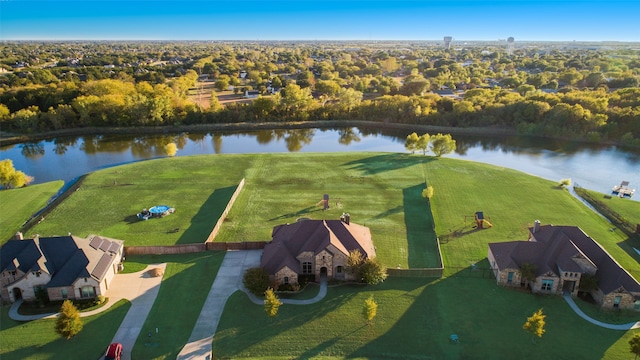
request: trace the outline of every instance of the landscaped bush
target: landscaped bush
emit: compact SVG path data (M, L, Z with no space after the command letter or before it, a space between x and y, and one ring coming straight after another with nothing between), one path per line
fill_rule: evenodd
M245 273L243 277L243 283L245 287L255 295L260 296L264 294L265 290L269 287L270 283L269 276L262 268L249 268Z

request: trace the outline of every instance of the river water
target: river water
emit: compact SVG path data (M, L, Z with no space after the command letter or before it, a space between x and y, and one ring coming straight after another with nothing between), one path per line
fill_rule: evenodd
M81 175L107 167L138 161L166 156L164 145L172 141L178 145L177 156L200 154L301 152L333 152L354 151L405 152L404 143L407 133L355 128L338 129L269 130L237 132L211 132L140 135L115 135L68 137L15 145L0 148L0 159L12 159L15 168L35 177L34 184L60 179L69 182ZM513 137L494 137L454 136L457 142L457 152L445 156L498 165L556 181L570 177L573 184L608 194L612 187L624 180L632 182L630 186L640 190L640 151L629 151L611 146L592 145L563 141ZM634 200L640 200L640 194L636 194Z

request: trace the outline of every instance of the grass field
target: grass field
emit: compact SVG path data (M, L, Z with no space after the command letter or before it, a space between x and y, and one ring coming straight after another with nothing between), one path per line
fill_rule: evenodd
M603 202L604 204L608 206L614 211L622 216L628 221L633 224L640 224L640 202L627 199L623 199L618 197L605 194L589 190L587 192L596 199Z
M497 287L492 279L450 277L436 280L391 278L376 287L354 287L346 286L330 288L324 301L310 306L283 305L275 321L267 317L262 306L252 304L243 293L237 292L228 301L213 344L214 358L266 358L270 359L315 358L418 359L619 359L629 358L627 341L634 333L606 330L587 323L572 312L566 303L557 297L532 295L528 293ZM527 317L541 307L547 316L546 334L534 343L530 335L521 329ZM371 295L377 300L378 310L373 326L366 325L362 315L363 302ZM459 334L460 344L449 343L450 334Z
M135 256L132 260L136 262L149 264L167 262L167 266L158 296L146 321L142 327L141 333L132 352L132 359L175 359L178 354L187 341L199 315L224 256L225 252L207 252L207 253L155 256Z
M83 319L84 326L82 331L72 339L66 341L54 332L55 319L31 321L27 322L19 322L11 320L8 316L9 306L2 306L0 316L0 359L4 360L49 359L97 359L102 356L131 305L128 301L123 300L106 311L102 313Z
M251 304L243 293L235 293L227 304L213 345L216 358L319 358L523 359L624 358L629 355L627 340L635 333L607 330L591 325L575 315L560 297L541 296L499 287L488 276L472 277L471 263L486 269L487 243L527 239L527 229L537 218L544 224L579 225L635 276L640 278L640 267L631 245L619 231L610 231L612 226L555 183L508 169L460 160L384 153L224 155L162 159L105 170L90 175L85 184L34 230L44 234L45 225L57 230L97 206L101 211L108 203L116 203L117 215L105 210L98 219L91 217L76 225L84 231L125 239L129 245L187 243L206 235L242 176L248 181L222 229L218 241L268 240L272 227L302 217L335 219L343 212L350 212L353 221L370 226L381 261L389 266L416 267L433 266L437 255L432 220L441 241L447 276L441 279L390 279L377 287L330 287L326 300L311 306L283 306L276 320L269 320L260 306ZM133 358L173 359L186 341L222 258L190 257L137 257L128 259L140 265L150 262L170 261L158 299L141 334L152 333L152 337L139 337ZM178 208L175 215L143 222L127 222L127 214L161 202ZM521 327L527 317L542 306L547 316L547 333L534 343ZM587 304L579 304L592 316L615 323L634 321L636 313L602 313ZM379 302L378 316L373 327L365 326L361 313L364 300L371 294ZM494 227L482 230L473 229L473 213L483 211ZM420 195L425 180L436 189L430 206ZM330 195L331 210L323 211L316 205L325 193ZM451 333L460 335L460 344L450 344L448 338ZM164 229L180 227L179 233L169 233Z
M99 171L88 176L80 188L30 231L28 235L39 234L43 236L71 233L84 237L92 233L125 240L125 245L167 245L202 242L207 237L241 179L246 177L246 185L231 211L216 241L246 241L269 240L272 229L276 225L294 222L299 216L320 219L338 219L342 212L350 212L353 221L370 227L382 263L397 267L436 267L440 265L428 204L420 195L424 185L423 163L430 158L396 154L344 153L340 154L276 154L196 156L153 160ZM176 208L176 213L165 218L138 221L134 215L143 208L164 203ZM329 194L331 207L326 212L316 205L324 194Z
M0 246L8 240L19 230L24 222L32 215L44 207L49 199L58 192L63 185L63 181L55 181L48 183L33 185L18 189L6 190L0 191L0 204L3 204L0 208Z

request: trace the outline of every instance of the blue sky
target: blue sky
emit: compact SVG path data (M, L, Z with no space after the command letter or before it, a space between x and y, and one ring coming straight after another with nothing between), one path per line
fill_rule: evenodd
M155 0L116 0L106 1L78 0L72 1L0 0L0 40L440 40L447 34L458 40L497 40L513 36L517 41L536 40L561 41L640 41L640 0L593 1L589 0L434 1L430 0L396 1L367 0L323 1L295 1L273 0L264 1L210 0L159 1Z

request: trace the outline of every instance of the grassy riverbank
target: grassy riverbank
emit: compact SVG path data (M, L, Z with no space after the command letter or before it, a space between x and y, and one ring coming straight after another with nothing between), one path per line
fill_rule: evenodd
M23 223L31 216L41 209L47 204L48 200L58 192L63 185L63 181L55 181L42 184L32 185L23 188L0 191L0 223L0 245L4 244L10 238L21 228Z

